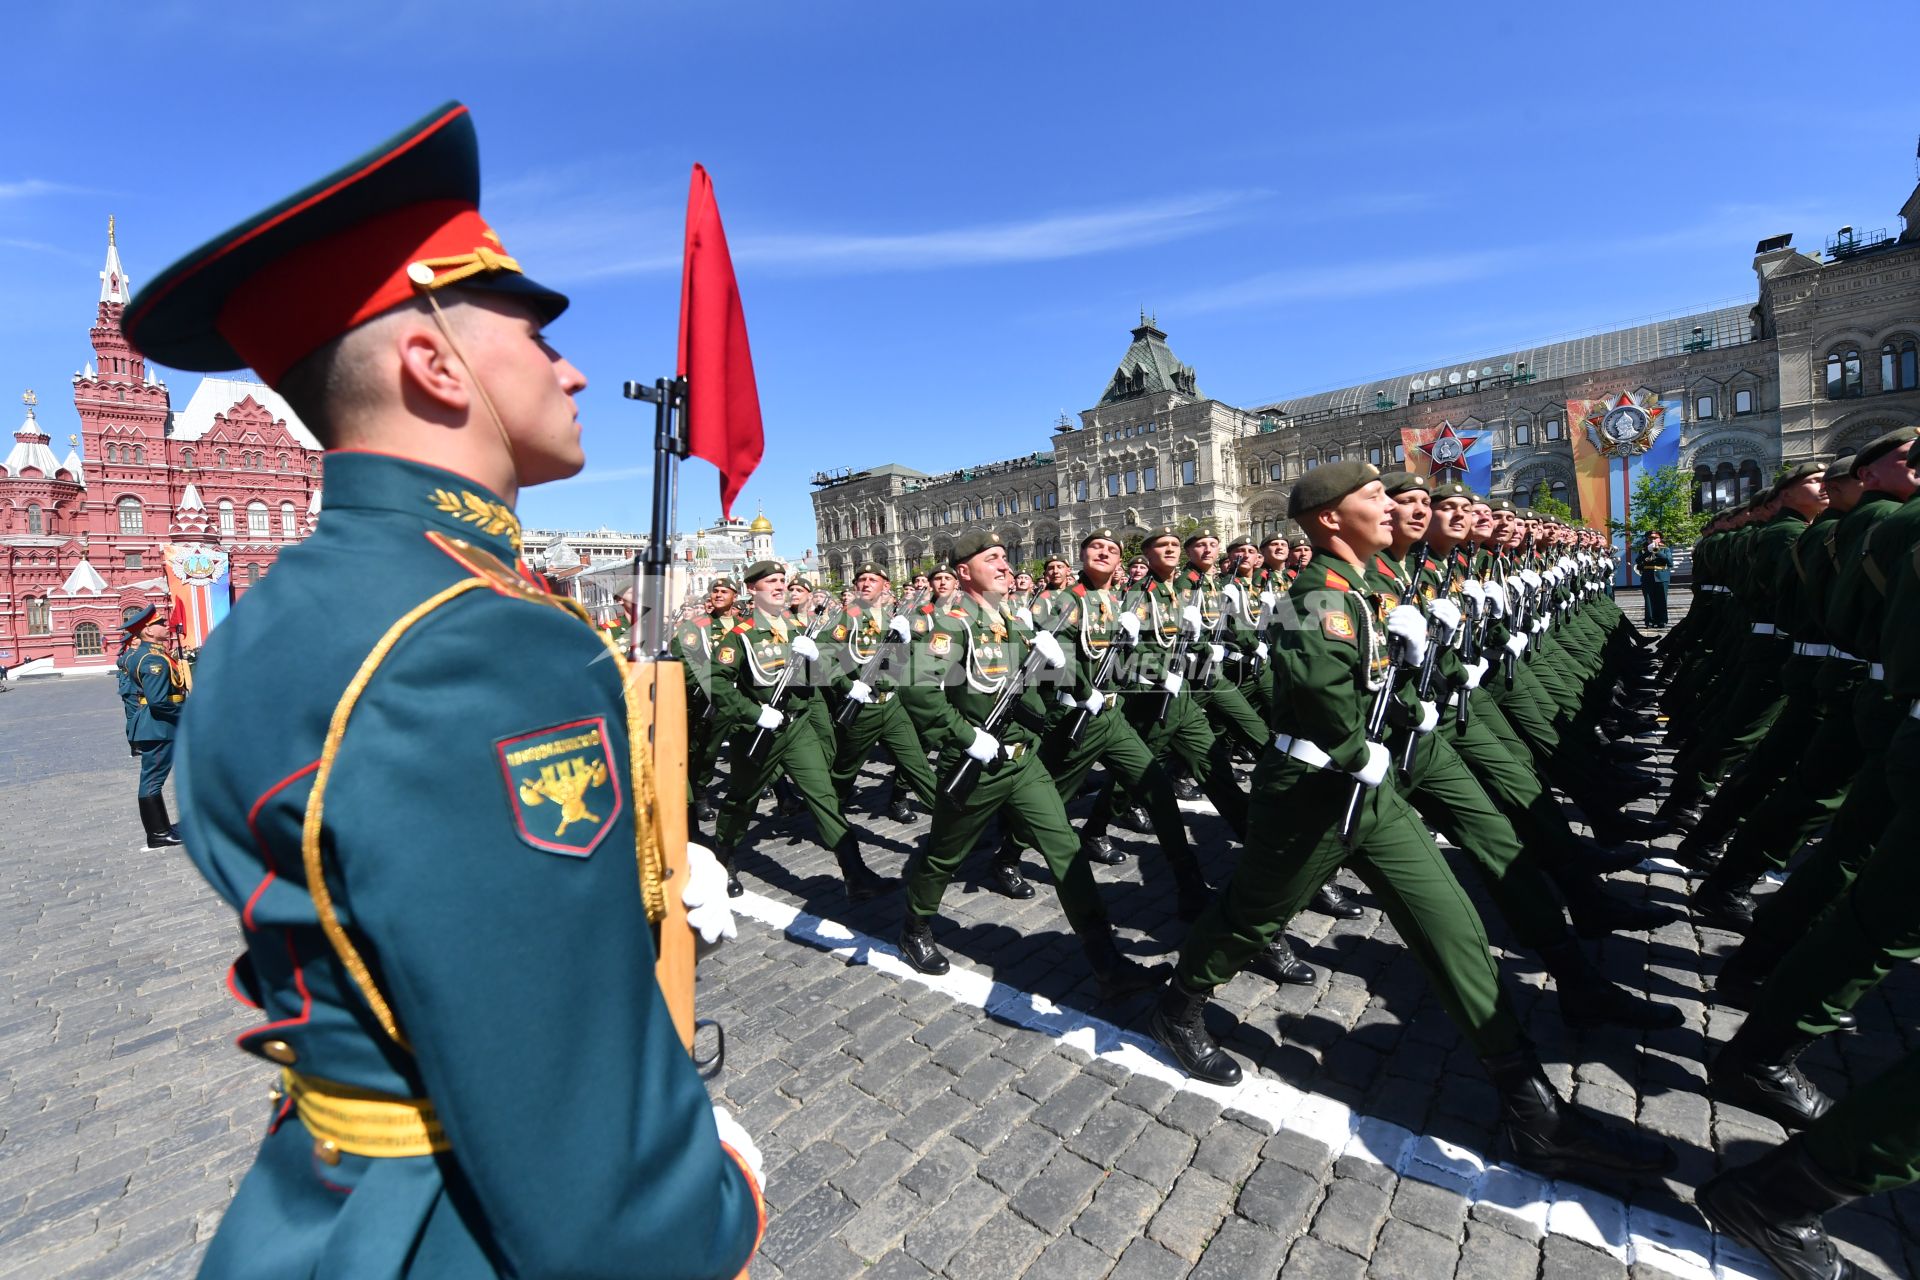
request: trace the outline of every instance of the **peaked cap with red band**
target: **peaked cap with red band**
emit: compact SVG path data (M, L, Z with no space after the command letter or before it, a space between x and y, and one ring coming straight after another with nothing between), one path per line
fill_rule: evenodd
M528 279L478 212L480 189L477 138L467 107L451 101L371 151L194 250L159 274L128 304L121 326L130 342L148 358L177 369L208 372L252 368L269 385L321 346L396 305L447 285L518 296L547 323L564 311L569 299Z

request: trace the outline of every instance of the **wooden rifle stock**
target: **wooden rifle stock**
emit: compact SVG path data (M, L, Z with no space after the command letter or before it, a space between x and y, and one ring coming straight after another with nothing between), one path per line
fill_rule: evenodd
M666 659L630 664L626 675L633 689L628 704L641 722L635 726L636 748L650 751L653 800L651 813L637 816L650 823L660 858L665 911L655 926L656 977L676 1031L684 1047L692 1052L695 1026L694 1005L695 936L688 922L682 895L688 874L687 781L688 753L684 671L681 662Z

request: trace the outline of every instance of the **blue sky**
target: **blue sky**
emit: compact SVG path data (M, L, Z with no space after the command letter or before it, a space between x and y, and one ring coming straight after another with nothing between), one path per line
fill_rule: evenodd
M933 471L1045 448L1053 420L1096 401L1144 305L1211 396L1245 405L1468 358L1658 313L1752 297L1752 244L1779 231L1816 250L1839 225L1892 230L1914 180L1920 89L1905 36L1785 4L1372 6L925 3L428 4L413 0L272 7L152 1L23 9L9 18L8 120L0 146L0 390L36 387L55 439L77 428L64 382L83 361L109 211L136 286L184 249L317 177L450 96L471 104L482 140L486 212L530 273L576 300L552 335L593 381L582 400L591 465L580 478L522 496L530 525L645 527L650 417L619 397L620 382L671 371L686 174L695 160L712 171L744 290L767 424L768 453L739 507L764 503L788 555L813 546L809 478L818 469L895 461ZM714 471L699 461L683 467L682 528L718 514ZM182 405L195 377L169 379Z

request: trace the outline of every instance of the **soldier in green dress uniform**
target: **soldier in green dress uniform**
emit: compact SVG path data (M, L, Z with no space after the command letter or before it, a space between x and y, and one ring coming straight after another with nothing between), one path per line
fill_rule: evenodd
M1664 629L1668 626L1668 590L1670 584L1672 561L1661 533L1654 531L1647 534L1642 548L1635 559L1635 569L1640 579L1644 603L1643 623L1648 627Z
M121 627L122 638L115 665L117 690L123 705L126 738L132 755L137 758L140 753L134 742L134 730L140 710L142 696L139 683L130 664L130 657L139 640L139 632L158 610L153 606L148 606L126 620Z
M181 841L167 812L163 790L172 769L177 731L187 693L184 671L167 649L169 635L167 618L152 607L137 616L134 631L138 639L124 658L124 667L135 690L135 707L128 729L131 747L141 761L136 797L148 848L179 846Z
M1038 751L1046 707L1038 686L1019 690L1020 714L989 731L982 726L996 702L1023 670L1030 647L1040 654L1049 670L1065 673L1067 657L1051 631L1025 629L1002 607L1014 577L1002 541L988 533L961 538L953 550L953 569L961 591L943 607L928 604L913 622L912 679L901 691L925 741L938 757L937 775L942 781L926 841L910 860L907 872L907 908L899 945L906 962L923 973L944 974L951 965L933 938L931 924L953 874L996 812L1020 840L1036 848L1049 867L1065 917L1080 941L1105 997L1153 987L1161 976L1120 955L1088 861L1082 856L1059 792ZM955 799L943 786L965 759L982 766L978 782L968 794Z
M913 722L896 695L896 683L907 672L906 647L911 638L910 617L894 609L889 573L876 563L858 566L854 578L855 599L825 632L827 654L832 661L832 685L839 699L861 704L852 722L836 729L837 745L830 771L843 812L861 768L878 745L892 756L894 797L887 810L893 821L912 821L912 808L899 792L900 780L930 809L934 802L935 781ZM871 682L860 675L877 654L882 658Z
M256 371L325 445L326 510L314 535L287 550L208 640L180 726L179 787L188 855L236 913L244 947L229 988L261 1014L238 1044L279 1072L260 1148L202 1262L202 1277L319 1276L443 1277L648 1275L722 1278L740 1274L764 1224L753 1143L708 1097L652 976L668 888L653 827L653 771L620 654L577 604L548 594L525 568L513 506L521 487L575 475L583 464L575 397L586 381L543 336L567 300L531 281L479 214L477 144L466 108L449 103L380 147L193 252L156 277L128 306L121 324L135 349L176 369ZM692 848L682 898L718 938L730 925L718 864Z
M1564 1102L1547 1081L1502 990L1480 921L1431 838L1392 780L1390 751L1367 735L1369 705L1395 673L1391 636L1401 662L1418 665L1428 626L1416 609L1387 607L1367 587L1367 561L1390 544L1392 502L1369 464L1345 461L1318 468L1295 485L1290 516L1306 524L1316 555L1291 590L1289 625L1274 627L1278 737L1256 767L1247 847L1229 884L1191 932L1151 1021L1152 1032L1188 1073L1214 1084L1236 1083L1241 1069L1208 1034L1201 1017L1211 991L1240 971L1341 863L1350 861L1369 884L1488 1071L1500 1098L1502 1139L1516 1161L1553 1175L1611 1171L1655 1173L1672 1167L1674 1156L1664 1145L1599 1120ZM1339 829L1357 783L1360 803L1350 847Z

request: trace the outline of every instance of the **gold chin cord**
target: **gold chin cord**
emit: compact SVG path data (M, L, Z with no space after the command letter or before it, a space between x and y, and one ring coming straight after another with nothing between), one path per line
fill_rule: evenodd
M455 283L476 270L457 271L435 279L433 268L437 264L448 260L429 260L413 264L408 271L418 293L428 301L434 322L456 356L468 373L499 435L517 475L517 461L513 445L495 405L476 369L457 340L438 300L436 289ZM518 270L518 265L511 259L500 259L513 270Z

